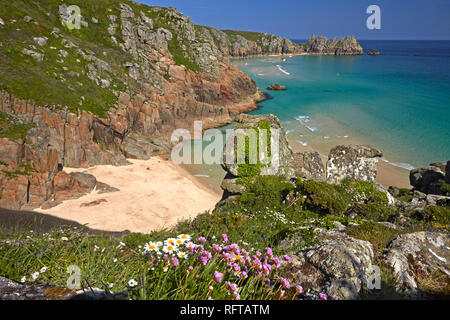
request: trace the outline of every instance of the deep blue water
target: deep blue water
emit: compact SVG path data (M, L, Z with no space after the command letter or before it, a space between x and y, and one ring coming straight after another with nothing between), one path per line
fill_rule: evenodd
M369 143L383 150L386 159L401 166L410 168L425 165L437 161L445 161L450 159L450 41L359 41L366 52L375 49L382 52L381 56L295 56L283 58L277 57L247 59L234 61L240 68L254 79L260 88L264 88L273 83L281 83L287 86L288 90L283 92L269 92L273 98L261 103L262 108L252 113L273 113L279 117L288 131L290 139L304 145L309 145L326 154L330 147L338 144L361 143Z

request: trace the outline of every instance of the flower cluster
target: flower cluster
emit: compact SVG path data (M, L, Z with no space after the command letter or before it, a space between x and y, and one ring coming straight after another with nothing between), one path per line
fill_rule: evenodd
M181 234L176 238L169 238L164 241L150 242L146 243L141 250L141 254L144 256L162 256L167 257L171 257L170 262L173 266L178 266L178 259L185 259L188 257L187 252L196 246L191 240L191 236L185 234Z

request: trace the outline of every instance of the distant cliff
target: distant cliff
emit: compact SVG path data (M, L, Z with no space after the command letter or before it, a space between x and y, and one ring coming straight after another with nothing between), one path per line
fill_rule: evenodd
M287 39L278 36L262 33L241 31L225 30L219 30L203 26L196 26L197 33L204 39L214 44L221 51L223 55L231 57L243 57L274 54L302 54L347 55L356 55L363 54L363 49L354 36L347 36L340 40L336 38L329 40L322 36L317 37L313 35L306 43L301 44L297 44Z

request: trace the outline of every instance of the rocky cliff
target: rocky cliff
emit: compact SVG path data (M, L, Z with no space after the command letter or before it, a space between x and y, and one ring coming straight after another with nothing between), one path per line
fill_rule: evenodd
M154 8L126 1L120 2L103 0L99 1L72 1L81 8L81 29L70 30L63 24L70 13L66 5L59 1L36 1L31 4L2 3L0 15L5 23L0 26L0 54L2 62L0 69L0 186L0 206L13 209L37 207L55 197L55 180L64 166L83 167L99 164L126 164L125 158L146 158L167 147L164 139L174 128L189 128L194 120L203 118L206 127L230 122L230 115L253 109L262 97L254 82L226 60L218 49L209 43L197 40L195 28L190 19L169 8ZM71 179L59 179L73 185Z
M241 31L225 30L218 30L208 27L200 26L196 26L197 32L201 38L214 44L221 52L224 56L233 57L244 57L264 55L283 54L310 54L333 55L356 55L363 54L363 49L354 36L345 37L340 40L336 38L329 40L322 36L317 37L312 35L306 43L299 44L295 43L290 40L274 35L262 33Z

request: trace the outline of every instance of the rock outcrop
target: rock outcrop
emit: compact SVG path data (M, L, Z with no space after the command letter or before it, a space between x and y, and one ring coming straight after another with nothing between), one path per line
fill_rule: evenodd
M417 190L426 194L434 194L439 195L450 196L450 192L449 175L448 171L450 168L450 161L446 162L448 163L443 162L439 163L433 163L428 166L414 169L410 171L410 184Z
M80 96L80 105L56 105L50 100L45 104L36 102L41 96L31 99L20 99L10 91L0 91L0 111L18 123L28 126L20 138L7 134L15 130L0 130L0 206L13 209L34 208L54 198L54 180L60 167L85 167L102 164L121 165L127 164L126 158L148 159L151 155L171 148L166 139L175 128L191 128L193 120L203 120L211 127L231 122L230 115L257 108L256 103L264 97L250 78L226 60L218 48L207 42L196 40L195 28L192 22L174 9L142 7L125 1L115 7L120 16L110 14L106 23L112 46L117 55L130 58L123 66L110 55L106 54L102 46L99 53L89 49L98 45L69 35L58 26L49 31L46 42L39 40L39 53L45 56L50 52L49 43L58 41L66 48L59 55L59 63L64 64L64 58L75 57L87 65L86 69L77 71L76 79L67 84L68 75L61 76L61 81L66 82L67 93L72 94L70 88L84 81L103 94L116 96L117 102L102 112L91 112L92 100L85 105L89 97ZM40 79L45 89L52 93L52 84ZM45 4L38 1L29 8L38 7L43 11ZM86 20L92 20L87 9L83 11ZM40 36L29 38L30 42L36 44L34 38L44 38ZM60 11L63 20L66 11L63 7ZM23 78L24 82L35 73L30 73ZM122 83L121 91L114 83ZM174 39L183 46L174 46ZM159 143L150 143L149 137ZM53 63L44 59L47 65ZM69 64L64 70L70 70Z
M286 86L279 84L273 84L269 86L265 89L269 90L278 91L282 91L286 90Z
M439 272L445 276L450 277L449 263L450 259L450 236L446 234L427 232L419 232L399 236L388 244L388 251L385 257L387 265L392 268L397 278L397 284L400 290L404 291L408 295L415 297L419 297L423 294L420 290L417 281L422 279L423 280L432 273Z
M337 184L343 180L348 178L372 182L376 181L378 161L382 156L381 151L369 146L357 146L351 145L349 146L338 146L332 149L330 152L327 164L327 182Z
M363 49L354 36L349 36L345 37L340 40L336 38L329 40L325 37L321 36L318 37L313 35L309 38L307 42L301 45L305 53L313 54L330 55L356 55L363 54Z
M342 300L357 299L361 290L370 280L374 270L372 263L374 256L372 245L369 242L352 238L343 233L334 231L322 231L321 238L325 240L313 248L307 248L295 253L291 256L291 260L284 269L291 284L301 285L307 294L316 294L320 292L325 292L329 298L336 300ZM295 247L295 242L301 240L291 239L281 245L288 248L292 246Z
M278 36L262 33L241 31L223 30L218 30L208 27L200 26L196 26L196 29L201 36L217 46L224 56L235 57L244 57L265 55L272 54L310 54L333 55L356 55L363 54L363 49L354 36L345 37L340 40L336 38L329 40L323 36L317 37L313 35L306 43L301 44L297 44L287 39Z

